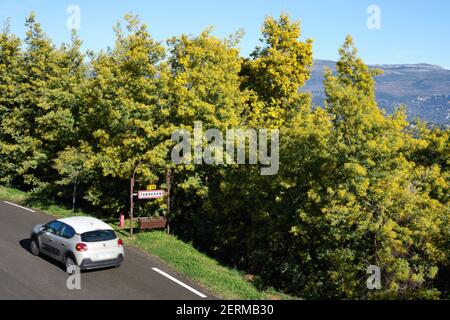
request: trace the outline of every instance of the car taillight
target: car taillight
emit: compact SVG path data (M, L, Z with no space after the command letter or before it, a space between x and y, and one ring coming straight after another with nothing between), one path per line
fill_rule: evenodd
M122 238L121 240L119 237L118 242L118 246L122 246L123 244Z
M87 251L88 247L87 248L87 244L83 243L80 243L76 244L76 250L81 252L86 251Z

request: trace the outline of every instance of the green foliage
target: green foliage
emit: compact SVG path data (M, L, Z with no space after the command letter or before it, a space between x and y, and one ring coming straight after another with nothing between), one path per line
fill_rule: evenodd
M304 42L297 40L301 35L300 22L291 22L287 15L281 15L279 20L270 17L265 20L262 31L264 47L259 47L251 54L252 58L245 61L243 65L242 78L242 87L248 89L252 94L246 115L250 126L279 127L286 121L292 118L296 111L301 107L306 96L299 93L299 89L303 86L310 76L313 61L312 54L312 40L308 39Z
M5 27L0 36L0 183L43 191L51 198L68 203L74 184L83 199L81 204L113 215L128 206L129 179L137 163L137 188L152 184L165 188L165 172L172 171L172 230L180 238L226 263L255 275L260 288L273 287L305 298L437 298L450 292L444 278L449 267L449 130L439 130L422 123L408 124L403 108L388 116L376 105L374 76L380 73L371 69L359 58L352 39L348 37L339 52L341 57L335 74L328 70L325 79L326 104L312 109L310 95L300 90L310 76L312 64L312 40L300 41L301 25L282 14L279 19L267 18L262 27L262 46L255 49L250 58L242 58L237 47L243 34L241 30L225 39L219 39L208 29L195 36L183 35L169 39L166 47L152 38L147 25L132 13L125 16L125 30L119 22L114 28L116 39L115 46L105 52L89 53L89 63L80 51L81 42L74 33L70 44L55 48L32 13L26 20L27 34L23 43ZM215 165L175 165L170 159L173 131L182 128L192 133L195 121L202 121L204 129L269 128L280 130L280 173L274 177L260 176L259 166ZM378 265L382 271L382 290L369 291L366 287L368 265ZM138 214L161 215L168 211L163 200L136 204ZM196 278L195 268L175 259L172 263L180 265ZM172 254L156 246L159 255ZM249 290L238 282L235 290ZM216 284L221 291L221 282L227 282L227 276ZM157 240L142 236L142 242Z
M20 81L22 55L21 48L22 43L20 39L10 33L9 28L9 23L8 21L0 34L0 125L0 153L3 159L13 152L9 144L11 139L8 133L8 128L5 124L10 116L11 113L18 104L19 94L18 86ZM11 182L13 176L15 171L15 164L10 160L8 161L1 161L0 166L0 182L7 183Z
M164 78L159 75L163 68L162 63L165 53L163 47L150 36L147 25L141 23L136 15L126 15L126 32L117 24L114 29L116 34L116 46L106 53L102 52L92 58L92 75L89 79L84 97L84 111L81 117L82 138L87 146L84 152L89 158L87 170L91 170L94 181L89 184L85 197L89 201L115 212L126 206L126 179L130 179L134 166L139 162L143 163L138 172L138 176L142 184L156 183L160 172L164 169L164 162L167 158L168 148L167 140L170 136L171 130L163 94ZM122 181L118 187L122 198L110 193L113 184L118 184L114 181Z
M327 102L325 109L329 115L331 127L325 125L322 132L329 132L312 149L306 151L310 154L323 153L313 167L321 166L313 177L300 184L301 189L297 222L291 232L309 254L299 258L306 270L315 270L303 279L306 292L314 297L341 298L378 297L393 298L410 298L437 297L438 293L429 286L436 275L437 266L445 261L448 252L444 245L448 228L448 207L430 198L429 192L422 190L423 182L415 180L414 163L407 160L405 154L412 140L405 132L406 127L405 116L400 112L390 117L384 116L375 101L374 73L357 56L350 36L340 51L341 57L337 67L337 76L327 72L325 83ZM360 279L365 279L367 266L371 264L378 266L383 270L383 289L369 294ZM308 163L300 153L293 157L294 168ZM297 174L290 168L287 177ZM308 136L315 130L306 130ZM294 143L301 143L300 139Z
M9 97L7 113L2 120L2 152L7 160L8 181L14 180L20 185L31 188L35 187L43 188L53 179L55 172L52 168L52 162L58 152L63 149L76 138L75 117L77 113L80 82L84 81L84 68L79 50L81 44L75 34L69 47L63 45L60 49L56 49L44 33L32 12L26 21L27 32L24 43L26 48L23 52L17 53L18 49L7 51L9 55L6 59L13 59L12 65L19 64L13 71L11 75L17 79L13 89L13 97ZM9 38L10 43L20 43L13 38ZM6 42L9 36L6 32L3 36Z
M244 102L246 98L245 94L240 91L240 80L239 73L241 69L242 60L239 55L239 51L234 47L239 38L238 34L233 41L219 39L211 35L212 29L207 29L195 38L184 35L178 38L174 37L168 41L170 51L169 90L170 90L168 103L172 106L173 116L173 121L180 125L192 126L195 121L201 121L209 127L221 129L239 126Z

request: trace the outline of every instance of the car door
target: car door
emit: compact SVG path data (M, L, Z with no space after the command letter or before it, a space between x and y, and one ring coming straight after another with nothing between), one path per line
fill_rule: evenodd
M56 239L56 243L59 243L60 253L59 259L60 257L61 261L67 251L68 250L70 250L70 242L72 238L73 238L75 234L75 230L70 226L64 223L62 223L61 227L57 235Z
M57 259L60 259L61 253L61 247L60 240L58 234L62 227L62 223L58 221L53 221L45 226L46 230L41 237L41 244L42 250L49 255Z

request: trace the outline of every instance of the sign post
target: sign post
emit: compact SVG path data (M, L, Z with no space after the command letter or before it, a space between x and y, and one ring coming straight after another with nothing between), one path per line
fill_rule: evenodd
M166 217L167 229L167 234L170 234L170 216L171 204L170 200L171 192L171 170L167 168L166 179L167 198L167 213Z
M134 194L133 196L134 188L134 173L133 176L130 180L130 235L132 238L133 234L133 217L134 199Z
M132 176L130 180L130 235L132 238L133 234L133 220L134 200L134 193L135 177L136 171L140 164L140 162L136 164L133 170Z
M169 218L170 220L170 202L171 180L171 171L169 168L166 173L166 185L167 191L163 190L157 190L157 185L151 185L147 186L147 190L141 190L134 194L135 181L135 177L137 169L141 164L139 161L134 167L132 175L130 179L130 236L133 237L133 226L134 204L134 197L137 196L139 200L152 199L159 199L167 196L167 210L166 219L167 233L171 232L170 231Z

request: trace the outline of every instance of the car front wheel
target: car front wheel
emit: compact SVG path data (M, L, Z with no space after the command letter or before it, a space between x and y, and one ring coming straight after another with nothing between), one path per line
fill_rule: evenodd
M38 240L33 239L30 244L30 248L31 252L34 256L38 256L40 253L39 245L37 241Z

